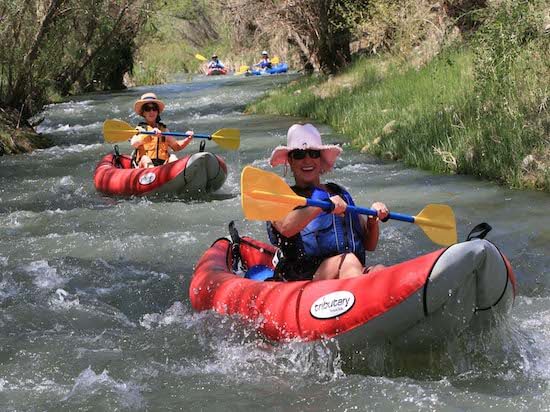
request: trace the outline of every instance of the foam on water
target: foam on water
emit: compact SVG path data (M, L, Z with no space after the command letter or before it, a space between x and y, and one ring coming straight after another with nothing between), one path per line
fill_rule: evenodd
M68 146L54 146L50 148L46 149L42 149L36 150L29 154L29 156L38 156L42 157L47 156L47 157L64 158L69 154L73 153L77 154L92 151L90 152L95 152L104 147L104 144L100 143L96 143L92 144L75 144Z
M32 261L30 264L24 265L22 269L30 276L33 278L33 282L39 289L50 289L57 288L65 284L69 280L58 274L57 268L50 266L47 260Z
M59 124L47 126L48 125L42 124L37 127L37 132L45 134L56 134L75 135L83 133L81 132L94 131L100 131L103 124L102 122L94 122L94 123L82 125L80 124L76 124L72 125L68 124Z
M72 308L81 304L77 295L72 295L64 289L58 288L55 292L55 294L50 297L49 304L52 307L58 309L65 309Z
M2 279L0 282L0 303L2 303L8 299L15 297L20 293L21 286L14 282L11 276L7 273L3 273Z
M172 306L167 309L164 313L159 313L147 314L143 315L139 323L143 327L148 330L159 327L164 326L170 325L175 323L179 324L184 323L185 319L189 316L189 311L185 308L181 302L175 302Z
M108 370L103 370L100 374L96 374L90 366L81 372L75 380L74 385L68 394L63 399L63 401L68 401L74 398L88 398L105 392L115 396L122 407L134 410L144 407L144 401L140 391L140 386L130 381L126 382L122 381L117 381L109 376Z
M75 101L71 100L65 102L59 103L55 103L45 106L45 111L52 110L58 110L62 111L66 113L74 113L75 110L88 111L93 110L96 103L94 100L89 100Z

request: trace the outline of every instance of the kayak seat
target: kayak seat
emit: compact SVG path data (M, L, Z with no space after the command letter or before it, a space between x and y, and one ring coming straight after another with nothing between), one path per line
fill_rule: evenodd
M242 242L254 247L254 245L241 238L235 226L234 221L230 221L228 227L230 235L231 241L232 269L233 273L244 272L244 278L259 281L273 280L274 270L266 265L258 264L248 267L243 260L240 253L240 246Z
M137 161L137 149L134 149L131 154L131 167L133 168L137 168L139 167Z
M264 281L267 279L273 278L274 274L274 270L264 265L255 265L248 269L245 274L244 277L248 279L259 281Z

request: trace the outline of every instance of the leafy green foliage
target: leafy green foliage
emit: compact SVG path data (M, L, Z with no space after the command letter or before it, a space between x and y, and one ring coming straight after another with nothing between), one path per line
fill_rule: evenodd
M135 36L140 27L139 22L145 18L149 0L28 0L24 1L8 0L0 6L0 17L2 21L0 28L0 98L3 105L18 108L27 116L39 110L49 97L55 94L79 93L83 91L117 89L122 87L122 74L132 68Z

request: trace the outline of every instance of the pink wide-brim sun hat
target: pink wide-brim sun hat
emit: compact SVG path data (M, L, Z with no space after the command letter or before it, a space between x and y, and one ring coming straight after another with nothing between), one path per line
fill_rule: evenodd
M288 153L293 150L300 149L307 150L305 149L321 150L321 167L324 173L330 171L333 167L337 158L342 153L342 147L335 145L323 145L320 133L313 125L309 124L295 124L289 128L287 135L287 146L281 145L275 148L272 153L269 162L272 167L283 165L288 163Z
M159 99L157 98L156 94L152 93L146 93L142 95L140 99L135 102L134 107L135 114L142 115L142 106L148 103L154 103L158 106L159 110L159 115L163 111L165 107L165 103Z

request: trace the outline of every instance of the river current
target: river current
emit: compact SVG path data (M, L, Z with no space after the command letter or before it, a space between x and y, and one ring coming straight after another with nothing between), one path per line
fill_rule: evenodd
M240 233L266 241L265 224L244 220L240 205L239 176L243 166L250 164L268 170L267 161L273 147L286 142L286 129L300 118L243 115L244 105L291 78L286 76L261 77L182 78L170 84L115 93L86 95L47 107L39 131L54 139L56 146L29 154L0 158L0 411L156 411L179 410L234 411L276 410L327 411L385 410L390 411L523 411L550 410L550 198L547 194L510 190L465 176L441 176L382 161L351 151L345 138L318 123L325 142L344 144L344 153L327 178L347 187L359 205L368 207L374 200L382 200L394 211L415 216L427 203L448 203L455 212L460 241L479 222L488 222L494 229L488 236L511 261L518 280L518 294L509 317L493 333L451 341L444 351L412 356L375 348L362 359L351 359L333 342L272 344L235 318L226 318L211 312L194 313L187 294L195 262L215 239L228 235L227 224L234 219ZM225 153L210 141L206 149L225 157L229 170L228 180L219 192L199 198L111 198L95 192L92 178L96 162L113 148L104 142L101 130L104 119L118 118L133 124L139 120L132 110L134 100L147 91L154 91L167 105L162 119L172 131L210 133L225 126L241 129L241 150ZM368 256L369 261L393 264L438 248L414 225L393 221L383 225L378 250ZM184 152L196 151L200 142L194 141ZM123 142L120 151L128 153L131 147Z

